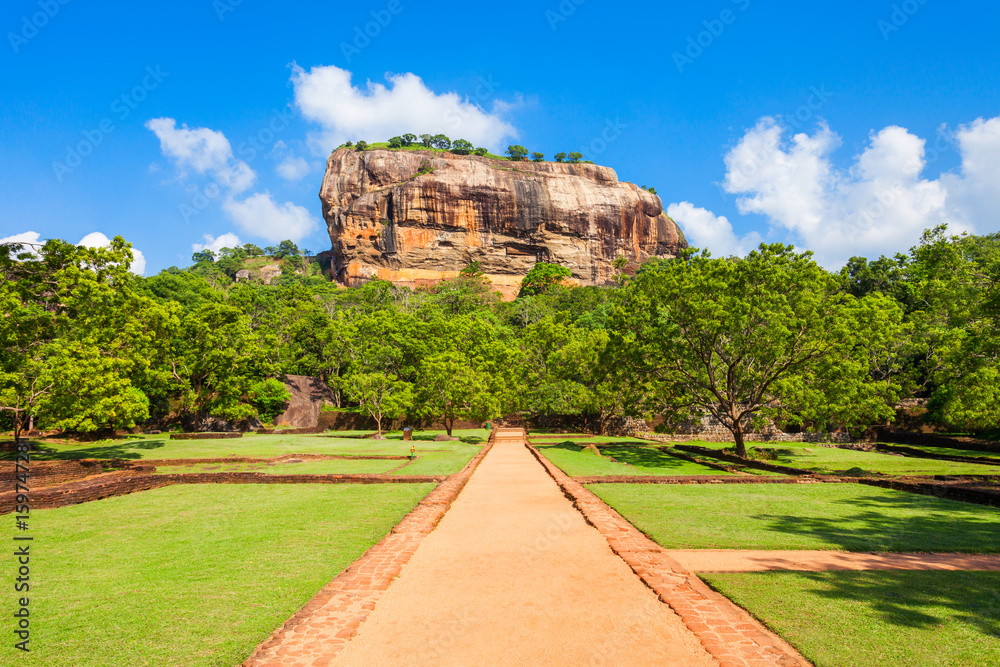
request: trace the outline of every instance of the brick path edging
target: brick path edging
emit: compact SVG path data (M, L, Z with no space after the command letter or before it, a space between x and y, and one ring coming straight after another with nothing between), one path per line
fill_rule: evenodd
M376 603L415 552L425 536L435 528L493 445L492 439L460 472L450 476L432 491L385 537L335 578L254 650L253 654L242 663L242 667L325 667L342 651L374 608Z
M551 463L527 442L527 447L584 516L606 539L610 547L663 602L673 609L710 654L725 667L752 667L767 665L806 667L811 664L790 645L765 627L744 610L713 590L670 558L666 551L583 486Z

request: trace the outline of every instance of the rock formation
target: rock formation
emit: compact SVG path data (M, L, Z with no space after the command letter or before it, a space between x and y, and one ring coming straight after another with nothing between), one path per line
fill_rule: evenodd
M688 245L680 229L664 212L660 198L632 184L619 181L613 169L585 163L517 162L425 151L375 150L360 152L345 147L330 155L320 195L335 257L331 271L340 283L355 287L374 277L413 287L453 277L471 262L477 262L507 299L516 296L520 282L537 261L549 261L569 268L577 284L596 285L609 283L617 272L612 263L621 257L634 267L652 256L671 257Z

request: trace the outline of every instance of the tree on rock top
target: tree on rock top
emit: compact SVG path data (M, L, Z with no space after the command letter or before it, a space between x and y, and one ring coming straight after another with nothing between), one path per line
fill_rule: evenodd
M572 275L571 270L556 264L538 262L522 281L518 298L543 294L554 286L559 284Z
M528 154L528 150L522 146L518 145L512 145L508 147L506 153L512 161L522 161Z

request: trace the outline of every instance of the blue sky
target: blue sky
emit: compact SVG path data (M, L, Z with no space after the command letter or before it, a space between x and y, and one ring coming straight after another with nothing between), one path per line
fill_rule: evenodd
M946 221L954 229L986 233L1000 230L1000 41L996 37L1000 8L995 3L926 1L810 3L745 0L669 3L557 0L492 4L403 0L339 3L184 0L168 4L42 0L10 0L0 12L3 92L0 96L0 238L29 235L78 241L123 235L144 255L146 274L189 263L193 245L231 236L264 245L290 234L312 251L329 248L317 195L325 156L342 138L385 140L376 133L436 130L499 148L515 142L548 155L573 150L616 169L621 179L653 186L694 243L722 255L744 252L761 240L789 241L811 249L831 269L851 255L906 251L923 228Z

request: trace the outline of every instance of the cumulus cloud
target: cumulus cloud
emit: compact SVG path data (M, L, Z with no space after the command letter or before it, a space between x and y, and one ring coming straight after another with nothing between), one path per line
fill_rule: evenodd
M225 233L216 238L209 234L203 234L204 243L192 243L192 252L200 252L204 250L210 250L216 254L223 248L235 248L241 246L242 243L238 236L232 233Z
M315 138L323 151L349 140L383 141L393 136L405 133L443 133L454 139L463 138L475 144L495 149L501 148L503 139L517 136L516 129L498 115L504 108L494 104L494 113L487 112L479 105L453 92L438 94L428 88L419 76L411 73L386 75L387 85L369 81L363 86L353 86L351 72L334 66L320 66L307 70L295 65L292 77L296 103L304 117L321 125L324 129L322 135ZM492 91L492 85L482 84L476 95L485 98Z
M223 133L206 128L197 128L191 129L185 124L178 128L175 118L157 118L147 122L145 126L159 138L162 152L166 157L171 158L184 176L189 169L201 175L208 174L236 195L250 188L256 180L256 175L246 162L235 158L230 143Z
M76 245L94 248L101 248L109 246L111 241L107 236L99 232L93 232L83 237ZM132 248L133 260L129 270L136 275L144 275L146 266L146 261L142 252L134 247Z
M247 163L233 158L231 144L222 132L205 128L190 129L185 125L178 129L175 120L168 118L150 120L146 126L159 137L163 154L173 160L185 176L188 168L199 174L208 174L229 189L221 207L243 232L270 241L290 240L299 241L317 229L317 222L306 209L291 202L278 204L268 191L239 198L256 180L257 174ZM227 233L217 239L205 234L205 243L196 243L192 245L196 252L207 248L216 251L222 247L232 247L240 243L235 234ZM293 160L286 169L290 176L297 175L302 166ZM285 145L280 141L274 150L285 151ZM307 171L310 166L302 160Z
M952 232L994 232L1000 207L1000 118L976 121L961 127L950 136L962 159L959 170L931 179L924 175L929 163L950 145L941 137L929 151L927 141L902 127L891 126L872 133L866 146L845 168L835 164L831 155L842 144L839 136L823 123L812 134L800 133L789 136L786 128L773 118L763 118L725 156L726 173L723 190L736 195L739 213L764 215L772 232L815 252L818 261L829 268L837 268L853 255L875 256L903 252L916 243L923 230L946 223ZM683 201L668 208L697 245L703 245L717 255L750 250L751 234L738 239L727 219Z
M762 239L758 233L750 232L739 238L735 235L732 225L725 216L718 216L703 208L697 207L687 201L668 206L667 214L679 224L693 247L709 250L716 257L742 256L757 247Z
M281 177L290 181L299 181L309 174L311 168L308 162L304 158L289 156L282 161L278 166L276 170Z
M26 232L2 238L0 238L0 244L25 243L30 243L37 244L41 242L41 237L39 233L32 231Z
M317 222L306 208L287 202L279 206L268 192L253 194L242 201L230 199L223 204L223 209L239 228L249 234L274 242L288 239L297 242L313 233L317 227Z

